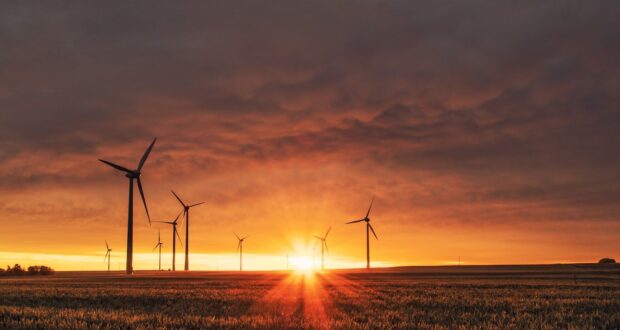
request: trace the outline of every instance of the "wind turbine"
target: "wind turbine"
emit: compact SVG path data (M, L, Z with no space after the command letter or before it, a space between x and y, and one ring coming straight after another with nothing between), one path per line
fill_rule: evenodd
M158 230L158 242L155 246L152 251L159 247L159 263L158 270L161 271L161 251L163 243L164 242L161 242L160 230Z
M181 240L182 241L177 229L177 222L181 214L180 212L173 221L154 221L154 222L167 224L172 225L173 229L172 234L172 270L175 271L176 259L176 238L178 237L179 241L182 246ZM160 248L160 259L161 257L161 246Z
M330 225L330 227L323 237L317 236L315 235L314 237L319 240L317 243L320 241L321 243L321 248L322 266L322 271L324 271L324 250L328 252L328 248L327 246L326 239L332 227Z
M373 202L374 202L374 197L373 197L366 215L363 219L355 220L348 222L344 224L349 224L361 222L363 221L366 222L366 239L367 265L366 269L370 269L370 252L369 235L369 231L372 231L372 233L378 241L378 238L375 232L373 227L371 226L370 221L369 214L371 210Z
M183 212L185 216L185 232L186 236L185 245L185 263L184 270L187 271L189 270L189 256L188 258L189 250L189 211L191 207L197 206L205 203L206 202L202 202L190 205L185 204L176 193L172 190L171 191L172 193L183 207Z
M238 241L237 251L239 251L240 255L240 271L242 271L242 259L243 243L244 241L248 236L241 238L235 233L234 234L239 242Z
M102 162L122 172L125 172L125 176L129 179L129 191L128 214L127 246L126 274L133 274L133 184L136 179L138 187L146 212L148 220L150 225L151 222L140 178L141 174L141 170L156 141L156 137L146 150L138 164L137 169L133 170L130 170L124 167L102 159L98 159Z
M107 250L106 255L104 257L104 263L107 257L108 263L108 273L110 270L110 261L112 248L111 250L108 244L107 240L105 240L105 242Z

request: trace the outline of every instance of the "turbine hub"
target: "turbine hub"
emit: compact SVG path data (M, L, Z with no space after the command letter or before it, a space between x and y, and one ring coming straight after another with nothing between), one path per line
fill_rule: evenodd
M140 177L141 173L137 171L133 171L133 172L128 173L127 172L126 177L131 179L135 179L139 177Z

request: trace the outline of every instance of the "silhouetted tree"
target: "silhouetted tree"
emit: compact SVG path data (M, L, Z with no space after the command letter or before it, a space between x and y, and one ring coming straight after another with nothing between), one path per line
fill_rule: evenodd
M25 272L23 268L19 264L15 264L12 268L9 266L7 268L7 273L9 273L13 275L23 275Z
M55 270L52 268L47 266L42 265L39 269L39 273L42 275L51 275L55 273Z
M31 275L35 275L39 273L39 267L37 266L29 266L27 270L28 274Z
M604 258L600 259L598 263L601 264L614 264L616 263L615 259L611 258Z

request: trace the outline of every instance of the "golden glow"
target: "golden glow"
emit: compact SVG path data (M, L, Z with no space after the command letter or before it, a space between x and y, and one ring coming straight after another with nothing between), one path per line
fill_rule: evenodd
M298 271L307 272L312 270L313 268L313 262L311 258L306 256L301 256L299 257L294 257L290 258L290 263L293 269L297 270Z
M87 254L57 254L10 252L0 251L0 267L4 267L18 263L23 266L38 265L48 265L59 271L79 270L98 271L107 269L107 263L102 259L106 251L99 253L95 252ZM239 269L239 255L234 253L220 254L191 253L190 258L192 270L219 271L235 271ZM265 254L244 254L244 271L279 270L286 270L286 256ZM155 270L158 265L158 254L154 252L140 252L134 254L134 270ZM310 272L314 269L320 269L320 262L312 262L310 257L291 257L289 259L289 269L301 273ZM329 265L331 269L342 268L363 268L364 263L353 258L339 257L333 256ZM125 255L124 251L119 252L113 251L111 259L111 270L123 270L125 266ZM171 256L169 251L164 251L162 255L162 269L167 270L171 268ZM182 269L184 257L183 253L176 253L177 269ZM378 261L372 265L378 267L393 266L393 264Z

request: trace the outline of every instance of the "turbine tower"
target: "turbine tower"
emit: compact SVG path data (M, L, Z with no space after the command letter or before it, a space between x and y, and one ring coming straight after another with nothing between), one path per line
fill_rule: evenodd
M159 246L159 262L158 271L161 271L161 251L163 243L164 242L161 242L160 230L158 230L158 241L156 245L155 246L152 251L155 251Z
M176 193L172 190L171 191L172 193L183 207L183 212L185 216L185 232L186 236L185 245L185 263L184 270L187 271L189 270L189 259L188 254L189 256L189 211L192 207L200 205L205 203L206 202L202 202L190 205L185 204Z
M129 191L128 214L127 246L126 274L133 274L133 192L134 180L137 181L139 192L145 208L148 221L151 222L140 178L142 168L150 153L156 141L156 137L146 150L139 162L136 170L130 170L124 167L102 159L98 159L102 162L122 172L125 172L125 176L129 179Z
M107 257L108 263L108 273L110 270L110 261L112 248L111 250L108 244L107 240L105 240L105 242L107 250L106 255L104 257L104 263Z
M176 259L176 238L178 237L179 241L182 246L182 241L177 229L177 222L181 214L180 212L173 221L154 221L154 222L167 224L171 225L173 229L172 234L172 270L175 271Z
M321 244L322 270L323 271L325 270L324 263L324 252L327 251L328 253L328 248L327 246L326 239L332 227L330 225L330 227L323 237L317 236L315 235L314 237L319 240L319 241L316 242L318 243L320 240Z
M370 269L370 251L369 236L369 232L370 230L377 240L378 240L378 238L370 222L369 214L371 210L373 202L374 202L374 197L373 197L366 215L363 219L355 220L346 223L344 224L349 224L356 223L364 221L366 224L366 239L367 265L366 269Z
M248 236L241 238L235 233L234 234L238 240L238 243L237 250L240 254L240 271L242 271L242 261L243 243L244 241Z

